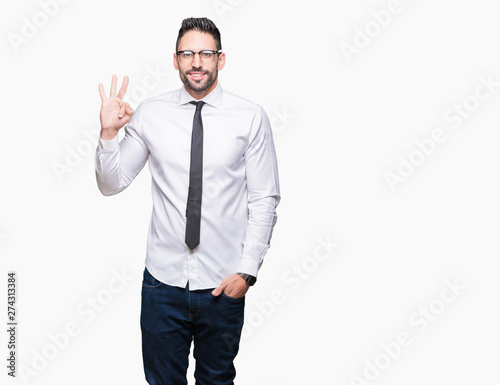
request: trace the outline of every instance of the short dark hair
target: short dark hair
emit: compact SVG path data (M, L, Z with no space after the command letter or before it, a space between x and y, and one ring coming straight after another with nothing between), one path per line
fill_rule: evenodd
M182 21L182 25L179 31L178 37L176 43L176 51L178 50L180 41L186 32L193 30L197 30L202 32L209 33L213 36L216 46L216 50L222 50L220 32L214 23L209 19L205 17L201 18L194 18L190 17L192 18L187 18Z

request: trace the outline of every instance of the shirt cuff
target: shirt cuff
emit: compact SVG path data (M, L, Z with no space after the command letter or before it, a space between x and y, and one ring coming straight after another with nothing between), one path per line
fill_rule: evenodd
M246 242L245 245L246 252L243 253L243 256L238 266L237 272L244 273L257 277L258 276L258 272L262 264L265 255L269 246L261 244L257 244Z
M119 147L119 143L118 132L117 134L114 138L109 140L105 140L101 138L99 138L99 144L98 142L99 151L102 153L108 153L116 151Z
M249 258L247 259L243 259L239 264L237 271L237 273L243 273L248 274L254 277L257 277L258 272L259 268L259 263Z

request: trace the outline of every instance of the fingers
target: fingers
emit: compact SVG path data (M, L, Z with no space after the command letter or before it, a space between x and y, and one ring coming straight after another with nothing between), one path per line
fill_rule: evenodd
M127 89L129 82L129 78L126 74L123 79L122 85L117 96L118 98L123 99Z
M121 103L120 106L119 117L120 119L127 115L131 116L132 115L134 111L128 103Z
M119 99L123 99L124 96L128 87L129 81L129 76L125 75L123 80L122 85L118 93L118 95L116 95L117 85L117 75L113 75L112 78L110 93L110 98L112 98L116 97ZM98 86L100 97L103 102L106 98L106 94L105 94L103 86L101 82Z
M117 82L117 75L113 75L112 78L110 93L110 98L112 98L116 96Z
M103 85L102 83L99 83L98 88L101 99L101 101L103 101L107 98L106 97Z

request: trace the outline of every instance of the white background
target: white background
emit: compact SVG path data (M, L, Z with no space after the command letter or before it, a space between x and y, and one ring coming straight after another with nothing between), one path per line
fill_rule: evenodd
M182 86L171 62L180 21L186 17L208 16L220 27L227 65L219 75L222 87L262 105L272 120L279 166L282 197L272 243L256 285L247 295L245 336L236 362L238 384L406 384L491 384L499 382L498 235L500 228L499 84L480 89L482 100L475 98L481 79L500 82L500 25L494 0L402 0L388 19L388 1L266 1L262 0L152 1L68 1L47 13L37 0L3 3L0 76L2 109L0 229L1 287L7 288L7 270L18 272L18 378L6 377L7 332L1 336L1 382L40 384L145 384L142 368L139 320L141 283L151 205L150 176L146 167L128 189L115 197L102 197L96 186L93 161L99 127L98 82L103 82L108 93L112 73L131 76L127 99L134 108L144 99ZM429 140L434 130L442 130L441 143L427 146L428 154L418 153L417 141ZM466 112L457 127L444 119L454 107L465 104ZM124 284L114 283L117 294L107 290L115 274L125 274ZM391 188L386 176L399 170L405 174ZM23 30L33 35L17 45L12 43L13 35L23 36ZM320 246L329 240L339 245L328 253ZM269 304L273 289L282 295L279 303ZM408 338L405 346L394 344L401 332ZM348 55L340 48L357 44L356 52ZM91 310L88 298L97 298L99 310ZM68 324L79 334L63 337ZM2 290L1 309L6 309L6 290ZM35 32L24 25L30 21L39 24ZM404 168L400 163L410 160L419 165ZM21 379L21 366L32 370ZM455 293L447 289L447 282L456 284ZM392 345L392 358L383 348Z

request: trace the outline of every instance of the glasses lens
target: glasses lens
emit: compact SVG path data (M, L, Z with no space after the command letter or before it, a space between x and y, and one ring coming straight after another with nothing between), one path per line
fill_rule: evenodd
M193 59L194 57L194 53L189 51L184 51L186 52L181 53L180 58L185 61L189 61Z
M205 62L210 62L212 61L214 57L214 53L211 51L201 51L200 54L201 59Z
M209 50L207 50L199 52L200 59L204 62L207 63L211 63L214 59L216 54ZM185 62L191 62L194 58L196 54L197 53L195 53L191 51L184 51L179 54L180 59Z

